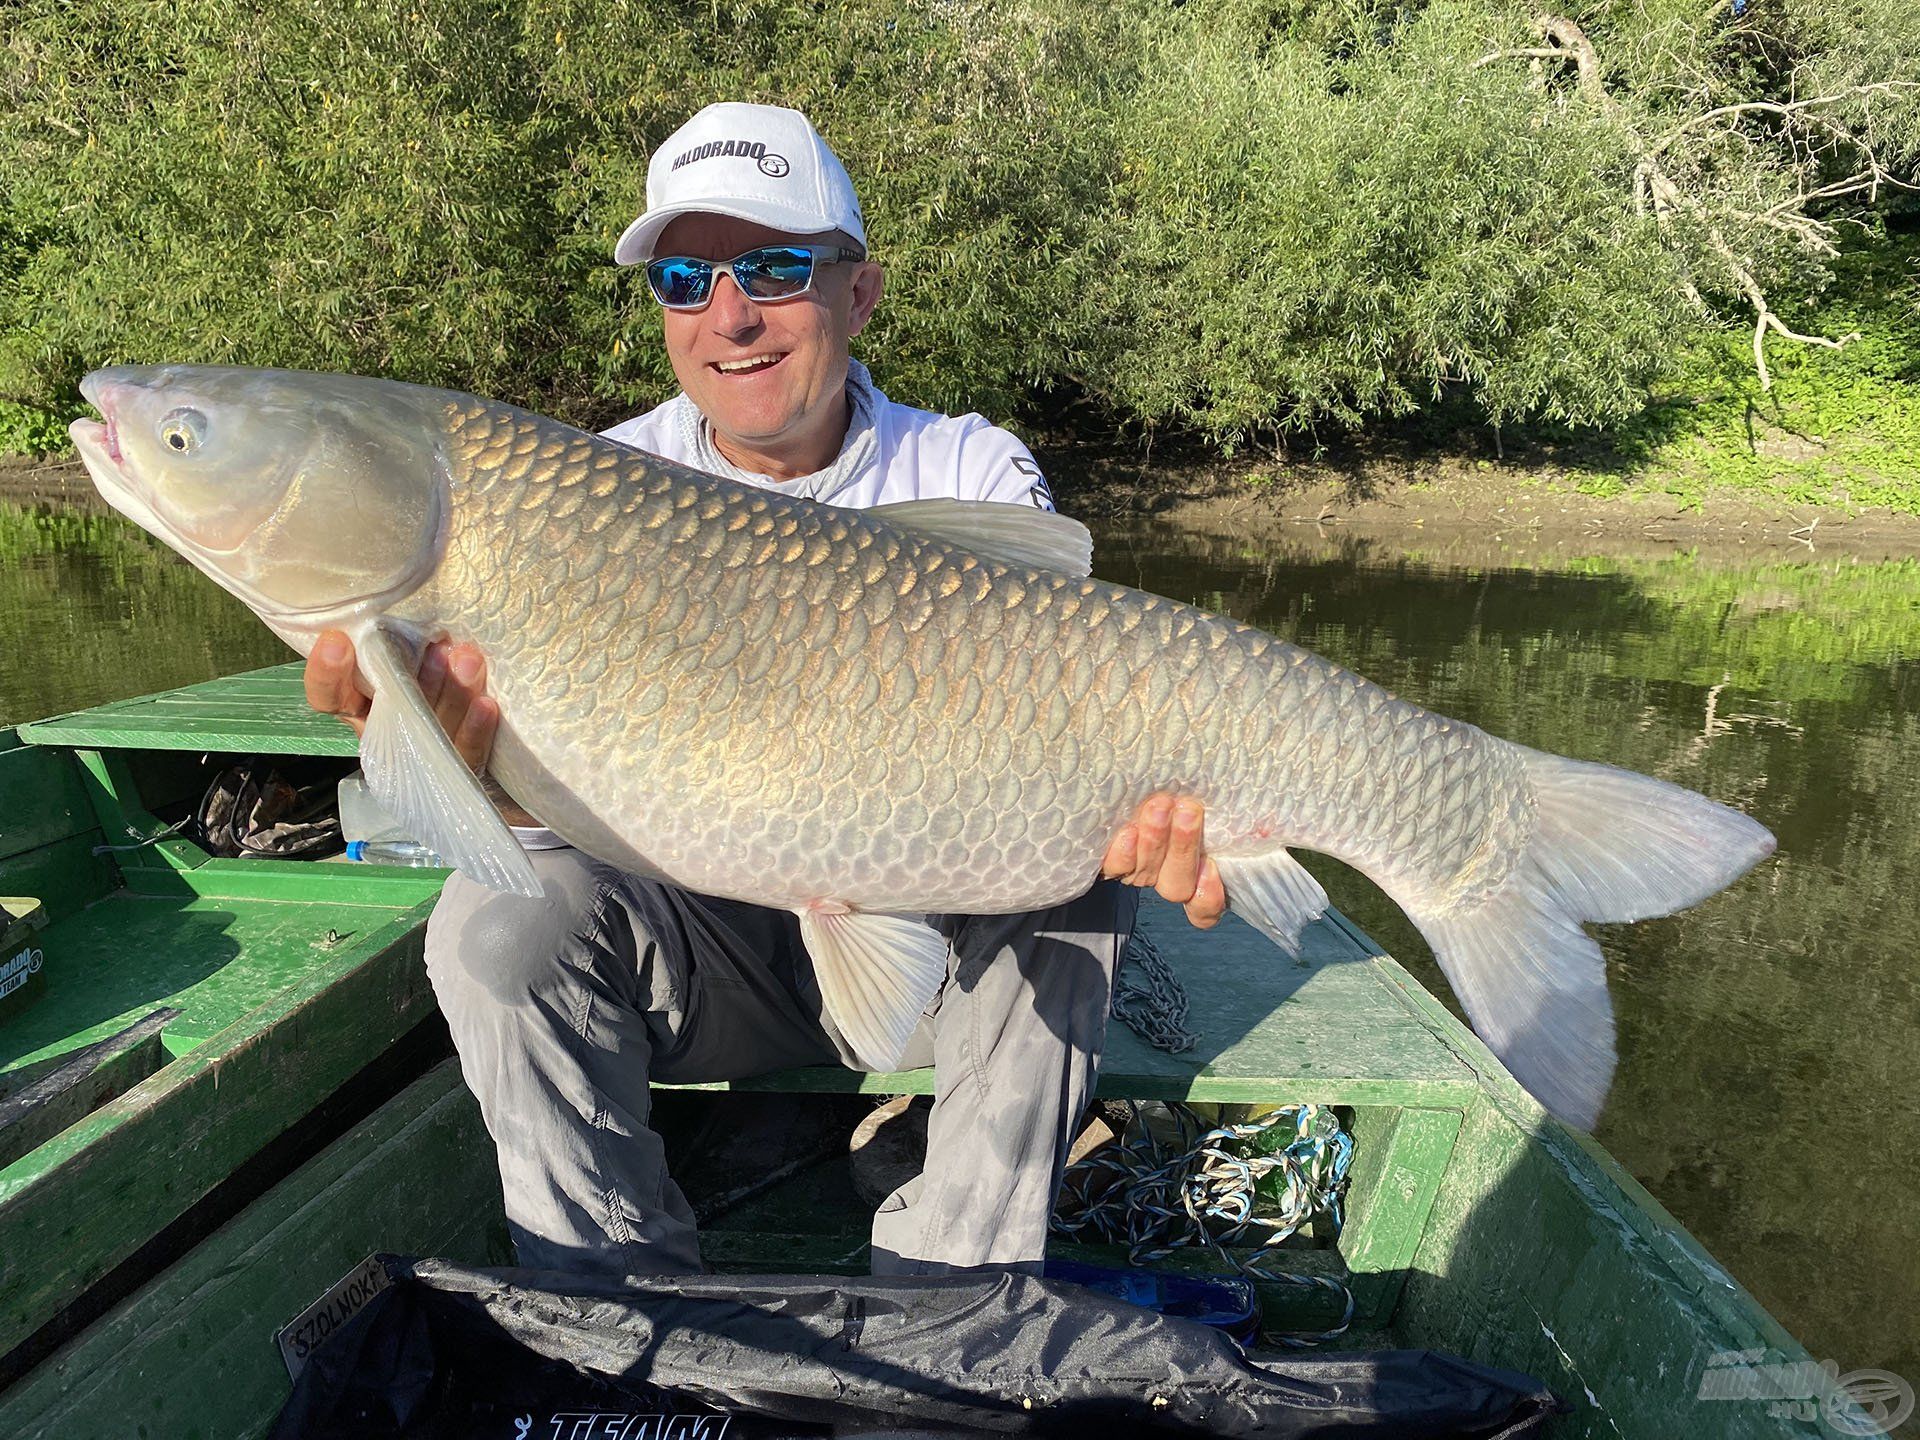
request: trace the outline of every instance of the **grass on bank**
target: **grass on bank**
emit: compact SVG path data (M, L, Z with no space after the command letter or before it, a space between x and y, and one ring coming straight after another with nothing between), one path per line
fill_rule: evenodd
M1836 263L1834 282L1817 302L1786 317L1797 330L1832 338L1858 334L1838 351L1769 336L1767 354L1774 384L1760 389L1748 332L1722 332L1696 337L1644 412L1598 439L1568 446L1564 458L1577 489L1596 496L1661 494L1697 506L1709 494L1733 494L1782 502L1920 514L1920 237L1907 236L1886 245L1843 255Z

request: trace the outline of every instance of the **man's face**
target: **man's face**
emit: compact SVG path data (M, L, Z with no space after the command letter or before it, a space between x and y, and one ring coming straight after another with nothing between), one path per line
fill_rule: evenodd
M717 274L709 304L696 311L663 310L664 335L669 357L682 388L713 426L722 447L763 460L792 458L794 475L809 473L830 463L844 436L843 398L851 338L862 330L879 298L881 280L877 264L816 264L813 286L798 298L758 303L742 294L729 275ZM661 235L654 254L725 260L765 244L828 244L828 237L792 235L715 214L678 216Z

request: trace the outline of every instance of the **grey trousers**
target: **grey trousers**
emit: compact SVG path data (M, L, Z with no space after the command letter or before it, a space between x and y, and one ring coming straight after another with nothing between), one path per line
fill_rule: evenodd
M686 1273L702 1268L692 1212L665 1168L661 1139L649 1129L649 1080L680 1084L734 1079L799 1065L855 1063L824 1017L817 983L791 914L694 894L627 874L571 849L531 852L546 894L538 901L496 893L455 874L449 881L426 930L427 970L497 1151L508 1221L522 1265L602 1274ZM1082 898L1047 911L1015 916L929 917L950 939L949 979L914 1036L904 1064L937 1068L926 1170L883 1202L872 1225L875 1274L929 1274L978 1266L1038 1267L1066 1154L1094 1087L1118 961L1132 930L1138 894L1116 882L1100 882Z

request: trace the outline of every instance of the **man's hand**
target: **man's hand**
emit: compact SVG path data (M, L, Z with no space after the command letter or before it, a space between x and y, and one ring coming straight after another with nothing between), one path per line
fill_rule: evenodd
M478 774L486 768L499 718L498 704L486 693L485 657L472 645L449 646L444 640L427 647L418 675L420 690L461 757ZM317 711L338 716L362 735L372 700L358 682L353 647L345 633L330 630L320 636L309 655L304 677L307 702Z
M1225 891L1214 863L1205 856L1203 833L1204 806L1198 799L1157 792L1142 803L1133 820L1116 833L1103 863L1102 875L1140 887L1154 887L1163 898L1184 905L1190 923L1201 929L1214 927L1226 909Z

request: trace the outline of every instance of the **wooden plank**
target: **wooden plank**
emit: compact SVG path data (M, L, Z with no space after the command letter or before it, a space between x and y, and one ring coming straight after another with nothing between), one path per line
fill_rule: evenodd
M160 1032L180 1012L162 1006L115 1035L52 1062L43 1072L30 1071L20 1076L21 1084L0 1091L0 1168L9 1165L161 1068L169 1059Z
M1303 935L1304 963L1291 962L1264 938L1231 914L1212 932L1191 930L1178 908L1152 897L1142 904L1140 925L1179 975L1190 998L1189 1026L1202 1036L1194 1052L1173 1056L1148 1046L1121 1023L1110 1024L1099 1083L1101 1096L1230 1102L1311 1101L1324 1104L1462 1106L1479 1094L1475 1076L1452 1049L1399 1000L1380 965L1344 926L1322 919ZM837 1067L814 1067L699 1088L804 1093L932 1093L933 1071L866 1074Z
M181 878L192 893L205 898L341 904L409 909L437 897L452 871L442 868L419 868L342 860L325 862L214 858Z
M119 701L21 726L20 737L33 745L81 748L212 751L333 756L356 755L357 739L334 718L317 714L305 705L301 677L303 666L298 662L153 695Z
M342 1084L433 1009L419 949L429 904L422 902L334 952L318 952L310 970L225 1030L0 1173L0 1353L9 1350Z
M272 1334L368 1254L383 1251L441 1256L474 1264L504 1263L503 1226L491 1145L474 1104L451 1061L411 1086L0 1396L0 1434L60 1436L64 1440L124 1440L135 1435L174 1440L220 1440L264 1434L290 1388Z
M117 882L113 867L93 849L103 843L99 830L91 830L0 861L0 893L36 896L44 903L50 924L57 924L110 893Z
M173 871L160 866L137 870L123 877L126 894L152 898L186 899L199 898L243 901L330 904L408 908L438 895L450 870L347 861L343 858L320 861L283 861L247 858L212 858L189 870Z
M1458 1110L1402 1109L1371 1150L1376 1157L1367 1177L1355 1176L1354 1198L1340 1248L1353 1275L1350 1287L1356 1301L1356 1322L1369 1329L1385 1326L1399 1300L1459 1134L1462 1118Z
M136 716L44 722L22 729L35 744L87 748L173 750L350 757L358 754L358 741L349 729L336 721L326 720L327 729L295 729L291 722L232 717L187 725L162 712L152 711Z
M0 860L16 856L93 829L96 823L73 761L67 755L17 743L9 731L0 733L6 739L0 749Z

